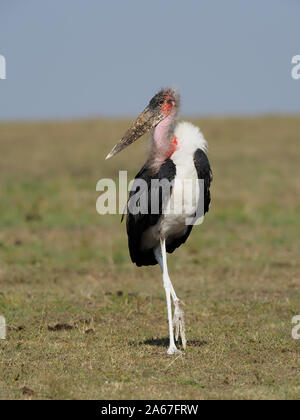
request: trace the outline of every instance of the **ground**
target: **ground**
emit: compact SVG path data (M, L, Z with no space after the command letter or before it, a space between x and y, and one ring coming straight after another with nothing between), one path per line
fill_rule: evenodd
M202 225L194 229L187 243L169 257L169 270L177 295L185 302L187 350L183 356L167 356L168 328L164 291L159 267L136 268L129 260L125 228L118 215L99 216L95 210L97 181L103 177L118 179L118 170L127 169L132 178L144 162L146 147L142 140L107 162L103 159L128 126L128 121L101 120L48 123L0 124L0 314L6 317L8 328L6 340L0 340L0 398L25 399L228 399L298 399L300 395L300 341L291 339L292 317L300 313L299 287L300 171L300 117L269 116L256 118L196 119L209 143L209 155L214 175L211 209Z

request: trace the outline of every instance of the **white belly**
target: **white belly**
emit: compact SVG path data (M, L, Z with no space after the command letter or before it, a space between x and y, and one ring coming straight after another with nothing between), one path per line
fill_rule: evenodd
M184 162L177 162L173 159L176 166L176 174L169 202L168 203L163 214L159 219L156 225L152 226L145 231L142 236L142 248L147 249L151 249L159 244L160 236L166 239L184 235L188 227L192 222L197 208L199 197L199 187L197 173L192 156L190 158Z
M160 232L162 236L166 238L169 236L176 236L182 234L186 231L188 225L191 224L191 220L196 211L199 198L199 186L197 174L194 164L193 159L190 159L184 163L176 162L176 176L175 178L171 196L167 207L159 222L160 222Z

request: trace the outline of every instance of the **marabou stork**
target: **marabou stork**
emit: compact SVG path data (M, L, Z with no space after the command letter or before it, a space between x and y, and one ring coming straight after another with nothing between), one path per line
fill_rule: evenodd
M135 141L151 129L149 155L145 164L136 176L133 186L130 192L126 211L127 215L126 224L129 250L132 262L139 266L160 264L162 272L167 304L169 328L169 343L168 354L180 353L175 344L173 328L174 323L176 342L181 336L182 346L186 349L186 341L184 327L184 313L181 302L175 292L168 273L166 252L171 253L179 246L186 241L194 225L186 223L187 218L195 218L201 197L202 203L202 216L209 210L210 198L210 184L212 180L212 174L207 154L207 143L198 127L188 122L176 122L180 99L177 92L168 88L160 91L150 100L149 104L107 156L106 160L111 157ZM153 198L154 180L166 180L173 183L167 195L161 188L158 197L158 212L151 212L150 205ZM146 194L148 201L148 212L137 211L131 212L130 201L137 192ZM199 186L188 194L182 194L182 184L183 180L192 180ZM174 209L173 213L163 211L172 200ZM174 319L172 315L171 297L174 305ZM144 186L137 186L138 181L144 181ZM197 180L202 180L202 191Z

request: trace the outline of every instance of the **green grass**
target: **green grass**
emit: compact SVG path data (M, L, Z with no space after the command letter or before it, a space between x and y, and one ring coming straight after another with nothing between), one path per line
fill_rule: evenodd
M5 316L9 327L6 340L0 340L0 398L77 399L143 398L148 399L220 399L298 399L300 395L300 342L291 339L292 317L299 314L300 192L299 145L300 117L275 117L228 119L203 119L195 122L200 125L210 145L209 157L213 168L212 205L203 225L194 229L187 243L168 258L170 272L177 294L185 303L188 346L186 353L179 357L166 355L168 330L164 292L159 267L137 268L131 264L128 254L125 227L118 216L99 216L95 210L97 181L101 178L118 178L118 169L127 169L132 178L144 162L146 147L143 141L107 162L103 159L129 124L125 121L97 121L54 123L0 124L0 314Z

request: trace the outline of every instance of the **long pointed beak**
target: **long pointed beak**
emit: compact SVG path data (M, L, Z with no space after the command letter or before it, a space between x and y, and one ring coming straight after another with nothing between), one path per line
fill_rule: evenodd
M158 112L152 111L148 106L138 117L136 120L117 144L113 148L110 153L105 158L108 159L115 155L134 142L158 124L158 123L165 117Z

